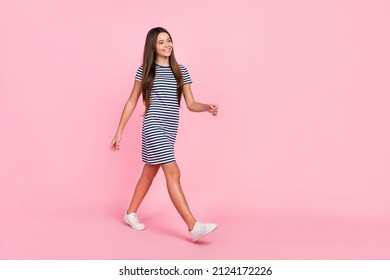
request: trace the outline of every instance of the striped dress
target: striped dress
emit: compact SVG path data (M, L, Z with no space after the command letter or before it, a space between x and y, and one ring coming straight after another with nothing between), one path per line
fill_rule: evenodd
M170 66L161 66L156 64L155 78L151 92L151 100L149 110L144 116L142 128L142 159L145 164L163 164L175 161L174 150L174 146L178 129L179 117L179 108L177 98L177 83ZM184 84L192 83L188 70L183 65L179 65L183 76ZM142 82L142 64L137 71L135 79Z

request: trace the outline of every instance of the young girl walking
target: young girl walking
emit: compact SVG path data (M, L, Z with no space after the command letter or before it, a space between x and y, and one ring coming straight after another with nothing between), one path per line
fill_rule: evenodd
M141 94L145 105L145 111L142 128L142 159L145 164L142 173L136 186L129 206L124 216L124 220L132 228L136 230L145 230L145 225L139 221L136 212L148 191L157 172L162 168L166 179L169 195L174 205L187 226L191 239L195 241L211 233L218 225L211 223L202 223L196 220L191 212L181 187L180 180L180 171L174 156L174 148L179 122L179 108L181 99L183 95L188 109L193 112L207 112L216 117L218 110L218 106L213 104L204 104L195 101L190 86L192 82L186 67L177 63L174 54L172 37L167 30L161 27L157 27L150 30L146 37L143 56L143 63L137 70L134 85L129 98L124 107L117 130L110 147L114 151L118 151L123 130L135 107Z

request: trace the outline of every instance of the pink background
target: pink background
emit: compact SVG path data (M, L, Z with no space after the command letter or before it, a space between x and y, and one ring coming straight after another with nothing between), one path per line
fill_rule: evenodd
M1 0L0 5L0 171L0 259L390 259L390 254L390 144L390 1L331 0L223 1L97 1ZM182 172L182 183L192 210L199 220L219 223L217 231L198 244L192 244L187 237L186 227L169 200L163 174L159 174L139 213L148 229L143 232L133 231L123 224L122 217L142 168L140 133L143 107L140 103L125 130L120 152L114 153L109 150L123 106L132 88L135 72L141 61L144 40L148 29L162 25L172 33L177 59L188 68L194 82L192 88L196 99L202 102L214 102L220 105L219 117L190 113L183 106L176 149L177 159Z

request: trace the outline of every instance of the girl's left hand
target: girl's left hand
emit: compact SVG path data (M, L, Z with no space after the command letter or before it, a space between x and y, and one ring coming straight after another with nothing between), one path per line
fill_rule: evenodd
M209 107L208 112L214 116L217 116L218 110L218 106L213 104L209 104Z

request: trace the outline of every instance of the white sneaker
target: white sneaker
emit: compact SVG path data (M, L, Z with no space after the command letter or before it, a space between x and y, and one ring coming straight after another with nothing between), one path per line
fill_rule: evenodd
M193 241L196 241L201 238L207 235L213 231L217 228L217 225L212 223L206 223L196 222L193 228L189 233Z
M124 217L124 221L129 225L130 225L131 228L135 230L143 230L145 229L145 225L139 221L138 217L137 217L136 213L131 213L129 214L125 213Z

